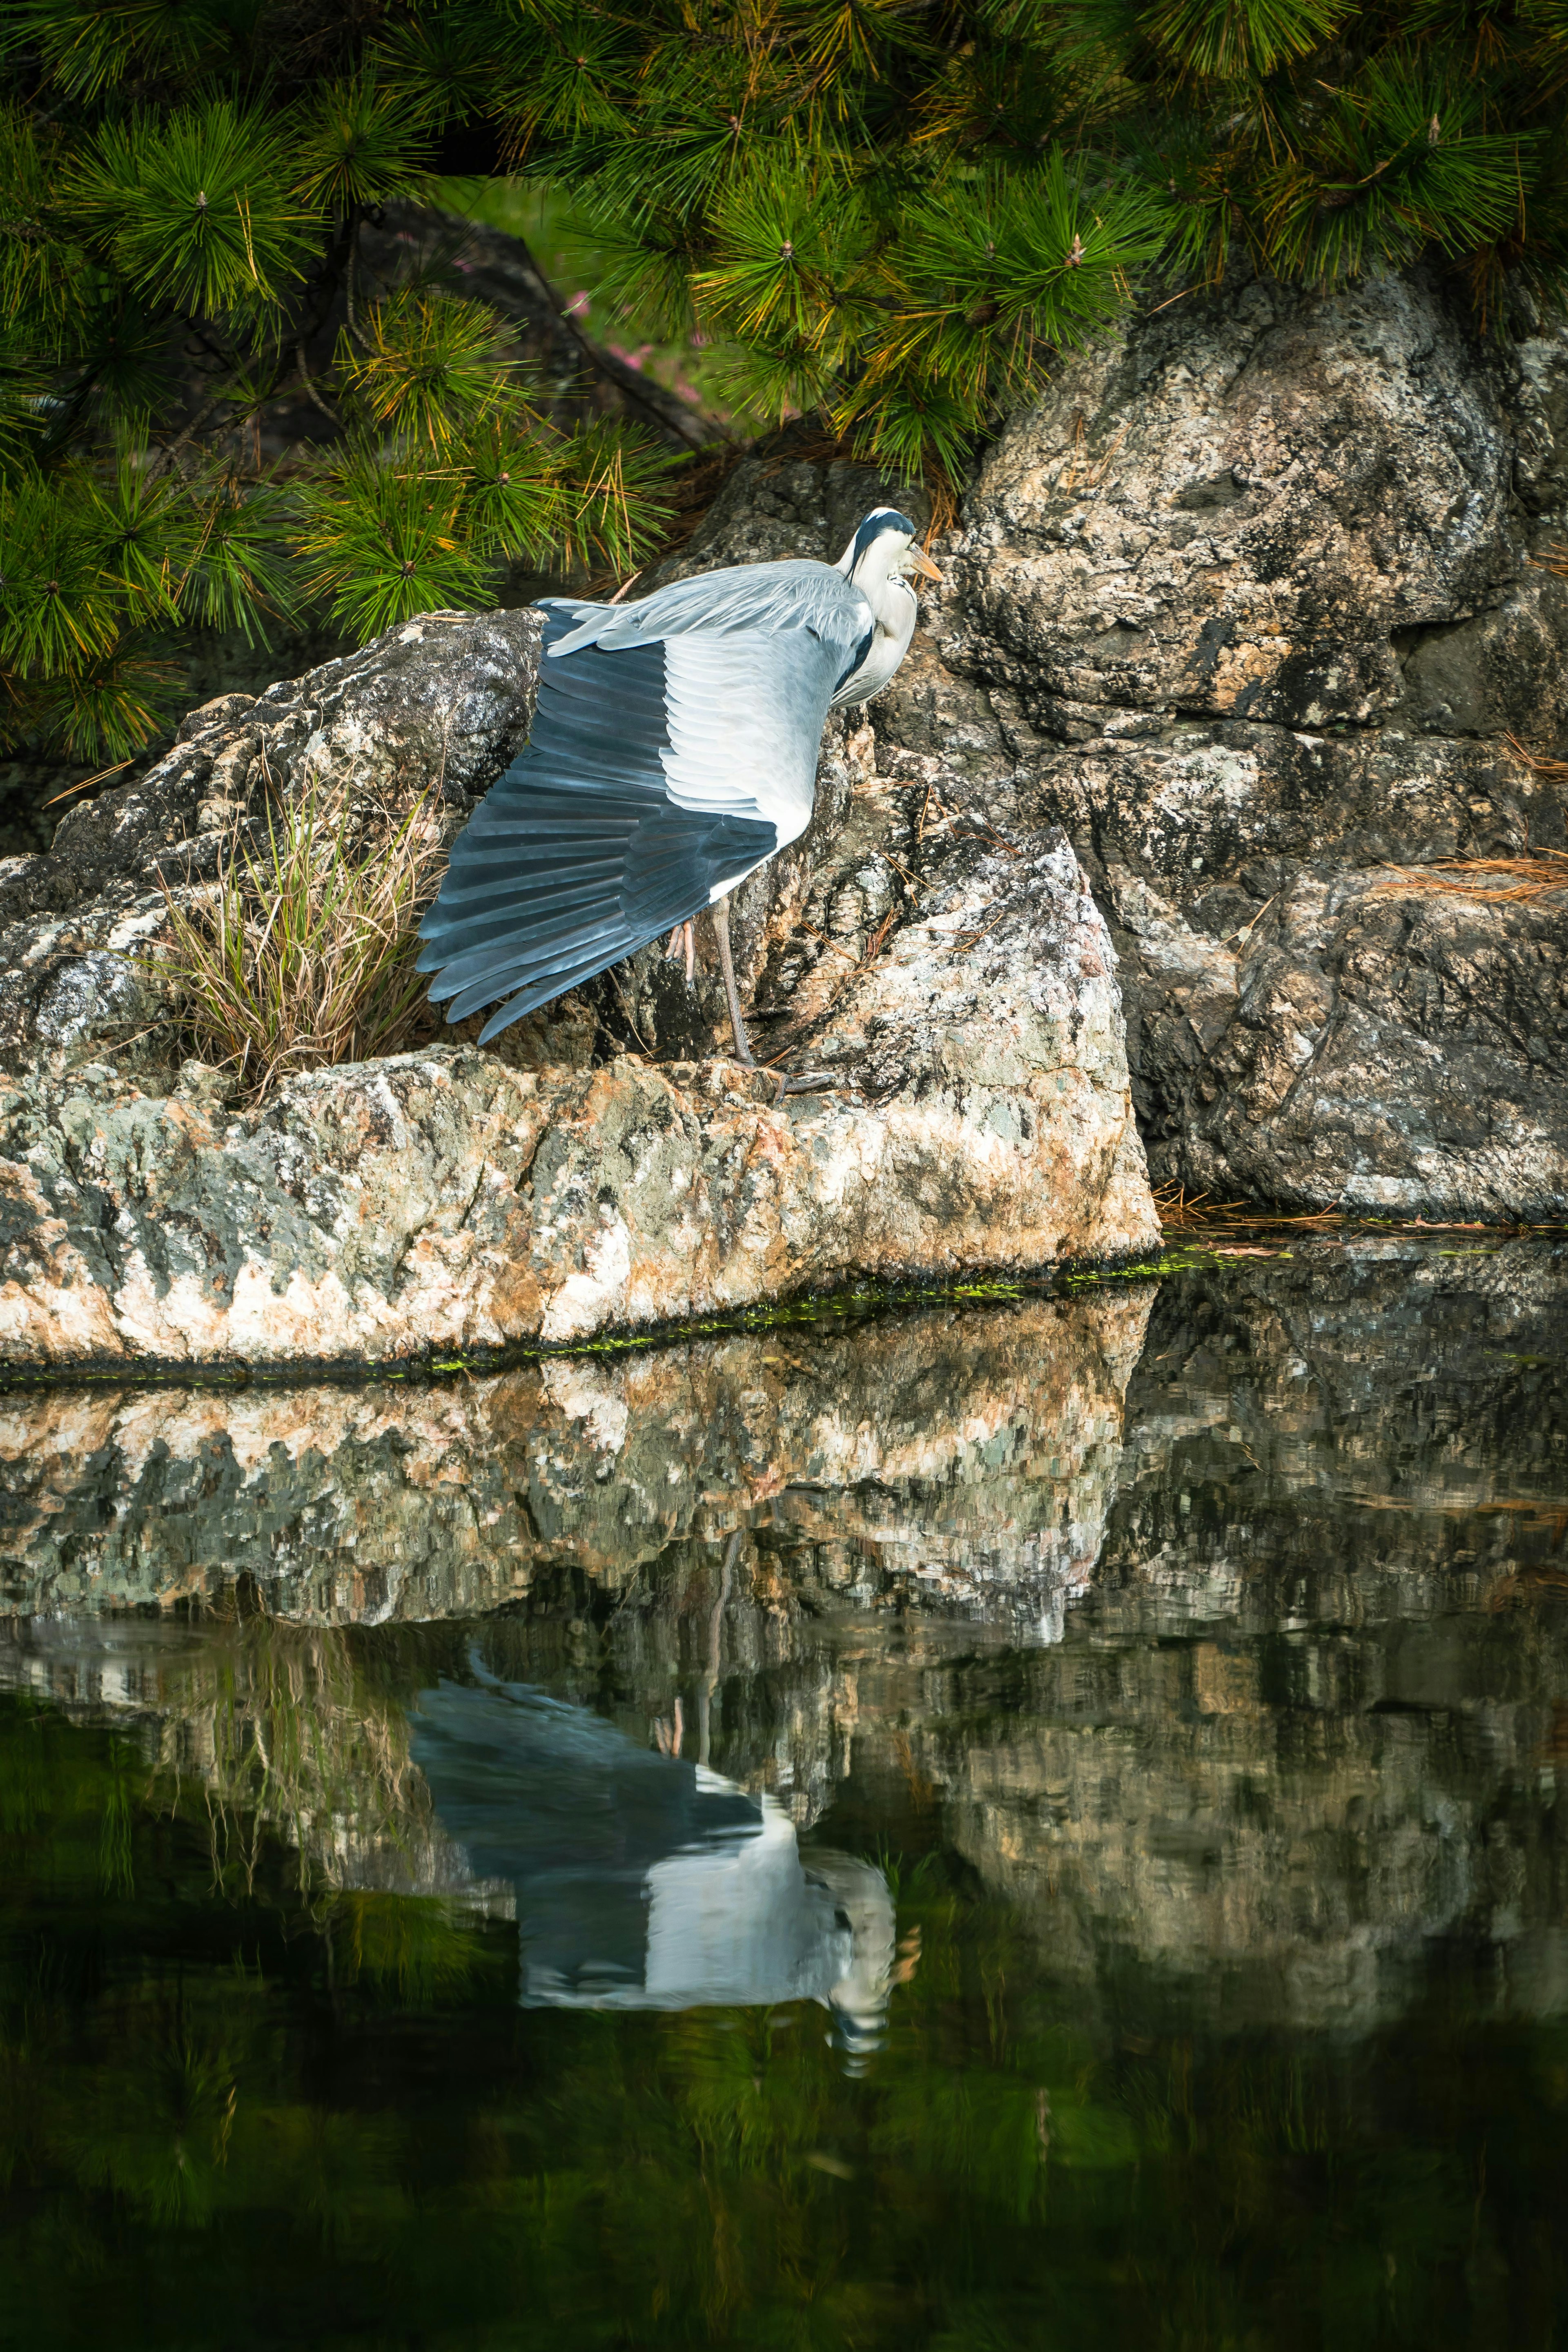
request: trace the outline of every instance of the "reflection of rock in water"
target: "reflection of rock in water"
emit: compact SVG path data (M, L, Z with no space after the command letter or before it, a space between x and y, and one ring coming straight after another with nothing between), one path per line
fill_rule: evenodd
M724 1617L723 1670L710 1696L715 1762L835 1835L852 1819L908 1853L947 1845L1032 1924L1051 1966L1085 1990L1172 1985L1180 2014L1361 2024L1405 2004L1435 1937L1494 1953L1500 2000L1539 2011L1568 2008L1568 1263L1533 1245L1464 1259L1381 1242L1321 1251L1298 1240L1292 1260L1234 1266L1164 1286L1128 1394L1124 1449L1098 1568L1067 1612L1059 1644L974 1642L943 1612L913 1606L863 1534L840 1541L812 1496L789 1495L744 1557ZM508 1670L591 1691L602 1676L630 1722L702 1685L719 1566L710 1550L681 1545L613 1602L567 1570L541 1578L524 1613L506 1627Z
M489 1869L394 1767L417 1692L488 1675L609 1718L635 1752L685 1714L678 1748L743 1792L757 1827L724 1866L759 1872L747 1916L771 1919L786 1879L795 1924L769 1945L775 1958L816 1915L782 1821L847 1846L944 1851L1027 1923L1079 2006L1171 2000L1182 2016L1363 2025L1407 2003L1433 1951L1484 1954L1501 2006L1568 2009L1568 1261L1522 1244L1476 1257L1297 1239L1293 1258L1186 1276L1163 1286L1130 1384L1147 1299L1125 1296L708 1342L608 1367L573 1361L467 1391L401 1398L144 1400L104 1407L100 1454L74 1461L41 1403L37 1453L11 1452L16 1589L58 1609L69 1592L202 1591L217 1583L226 1530L245 1542L251 1598L378 1625L275 1628L277 1642L334 1643L384 1693L385 1737L353 1744L354 1708L334 1703L360 1811L323 1791L307 1833L341 1884L449 1884ZM740 1948L695 1960L706 1878L695 1857L640 1864L676 1923L669 1978L740 1980ZM209 1718L164 1681L163 1741L198 1758ZM68 1698L64 1629L33 1627L31 1662ZM179 1417L214 1412L226 1436L205 1457ZM258 1636L249 1637L268 1692L288 1680ZM325 1444L331 1412L382 1415ZM563 1927L562 1980L593 1942ZM137 1414L170 1415L166 1456ZM509 1607L463 1623L486 1592Z
M845 1856L815 1853L804 1864L790 1820L769 1796L752 1797L701 1764L638 1746L601 1717L521 1685L487 1682L478 1688L447 1681L422 1695L411 1721L411 1754L423 1771L443 1829L461 1848L476 1878L513 1887L521 1948L522 1999L544 2005L675 2008L816 2000L830 2010L851 2048L876 2041L889 1990L894 1944L892 1902L881 1873Z
M1091 1592L1069 1618L1066 1647L998 1666L992 1661L878 1685L870 1715L908 1706L910 1761L940 1796L943 1834L1032 1919L1058 1966L1102 1981L1130 1962L1176 1979L1186 2012L1363 2023L1408 1999L1429 1937L1471 1940L1495 1953L1499 2001L1555 2011L1568 2006L1568 1262L1533 1244L1464 1259L1379 1242L1316 1255L1298 1242L1295 1259L1165 1287L1130 1390L1121 1480Z
M961 1602L1002 1588L1006 1609L1047 1615L1092 1566L1116 1473L1122 1396L1152 1293L1135 1291L735 1335L609 1360L556 1360L494 1378L441 1387L183 1392L47 1391L0 1402L0 1598L25 1612L197 1599L243 1572L265 1607L290 1617L358 1622L464 1615L500 1606L526 1591L542 1563L574 1561L609 1580L626 1579L675 1538L718 1533L781 1494L826 1538L859 1545Z

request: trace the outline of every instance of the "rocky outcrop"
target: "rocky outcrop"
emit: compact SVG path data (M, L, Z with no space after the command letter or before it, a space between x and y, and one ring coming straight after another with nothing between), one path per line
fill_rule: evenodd
M1102 918L1059 827L1017 835L934 819L918 887L887 853L935 789L879 774L872 730L829 740L817 821L803 842L746 887L736 927L742 970L789 1026L770 1035L774 1055L808 1054L817 1089L782 1098L777 1078L713 1056L727 1026L711 941L692 981L656 950L517 1028L495 1054L442 1042L390 1060L300 1075L250 1109L231 1100L221 1071L184 1063L154 965L168 890L188 900L215 875L221 840L317 778L370 807L432 791L461 815L525 731L537 662L537 615L430 616L297 682L194 714L176 750L139 785L83 808L62 825L57 852L0 867L0 1362L370 1362L575 1341L603 1329L680 1321L808 1288L1130 1254L1159 1239L1131 1109L1114 956Z
M1102 927L1066 845L986 879L1005 900L1001 917L959 896L900 937L899 956L858 979L818 1049L859 1066L860 1087L779 1101L773 1076L720 1063L666 1070L626 1055L593 1070L519 1072L471 1048L440 1048L290 1080L259 1110L235 1113L212 1101L205 1069L164 1098L132 1093L109 1065L0 1092L0 1176L6 1218L0 1273L0 1360L15 1364L378 1361L577 1341L606 1328L667 1324L865 1276L952 1277L966 1270L1109 1254L1157 1236L1126 1093L1119 1011ZM983 1005L979 975L1012 952L1013 966ZM994 925L978 963L962 934Z
M1060 823L1089 873L1121 959L1135 1102L1154 1174L1197 1190L1299 1207L1556 1219L1568 1208L1568 890L1531 899L1408 887L1406 869L1563 845L1568 742L1568 332L1530 331L1503 351L1482 349L1437 287L1415 275L1321 298L1252 281L1189 295L1064 363L1046 401L1010 420L976 472L957 528L935 548L946 575L905 667L874 708L879 773L919 790L912 806L894 796L851 890L816 899L775 970L816 937L875 917L877 857L888 902L924 871L931 815L1016 836ZM679 567L837 551L861 475L784 451L736 471Z
M1568 891L1527 902L1400 888L1398 869L1563 845L1568 709L1566 334L1530 333L1506 355L1481 350L1434 285L1412 276L1318 298L1258 282L1190 294L1064 366L1046 402L1009 423L980 470L942 562L951 577L923 648L889 691L879 728L964 776L964 803L1006 821L1062 822L1086 863L1122 958L1136 1100L1155 1172L1197 1188L1301 1206L1552 1218L1568 1208Z

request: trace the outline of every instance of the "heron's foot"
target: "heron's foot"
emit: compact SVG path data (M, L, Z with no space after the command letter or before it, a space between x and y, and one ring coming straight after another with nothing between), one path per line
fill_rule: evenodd
M689 919L673 928L666 946L665 954L666 960L672 960L678 953L684 952L685 974L687 984L690 985L693 980L695 957L693 923Z

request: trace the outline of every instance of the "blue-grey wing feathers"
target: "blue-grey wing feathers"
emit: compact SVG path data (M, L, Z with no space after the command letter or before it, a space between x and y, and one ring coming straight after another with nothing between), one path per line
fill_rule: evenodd
M435 974L430 992L454 1022L502 999L480 1034L482 1044L524 1014L626 957L700 911L802 829L810 815L817 747L832 694L869 621L864 600L827 566L751 566L679 583L633 607L547 604L538 700L530 744L496 783L456 845L437 901L424 920L419 970Z

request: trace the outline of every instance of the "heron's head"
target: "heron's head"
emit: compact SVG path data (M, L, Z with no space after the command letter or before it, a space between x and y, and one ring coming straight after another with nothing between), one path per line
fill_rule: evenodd
M901 592L913 600L910 574L939 582L942 574L916 541L916 526L900 511L886 507L872 510L862 520L836 568L868 596L874 611L879 611L882 599L888 591Z

